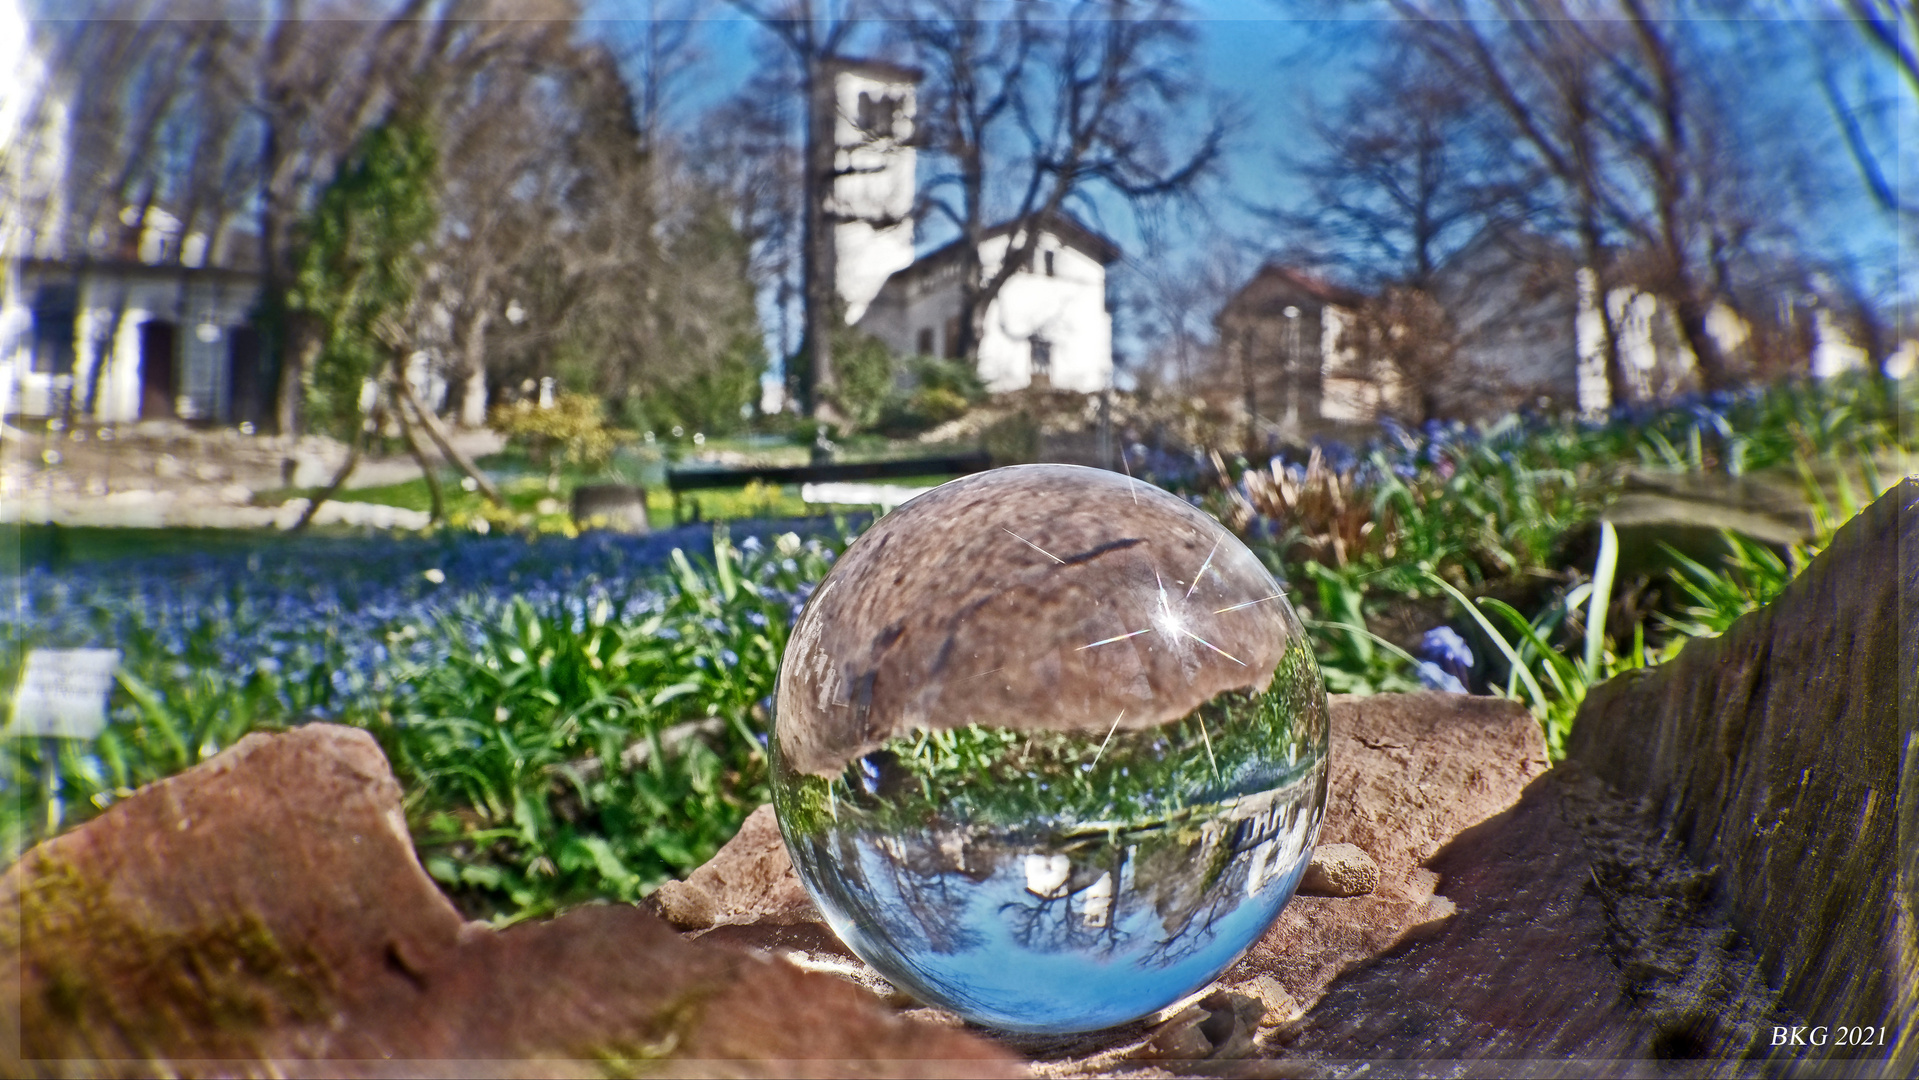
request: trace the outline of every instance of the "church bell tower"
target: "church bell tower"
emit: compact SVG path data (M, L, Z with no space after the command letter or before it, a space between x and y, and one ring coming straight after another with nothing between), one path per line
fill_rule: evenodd
M893 63L869 59L841 61L836 70L835 174L831 204L837 267L836 284L849 325L858 321L889 276L913 263L913 209L915 197L915 150L911 144L919 72Z

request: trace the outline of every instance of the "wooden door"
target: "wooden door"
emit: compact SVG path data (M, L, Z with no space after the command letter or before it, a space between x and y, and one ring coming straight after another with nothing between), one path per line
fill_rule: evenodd
M177 330L174 323L151 319L140 326L140 345L141 419L171 419L176 417L175 365Z

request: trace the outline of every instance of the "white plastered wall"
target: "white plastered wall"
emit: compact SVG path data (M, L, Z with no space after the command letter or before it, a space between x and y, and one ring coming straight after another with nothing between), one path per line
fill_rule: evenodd
M915 196L916 151L901 141L910 137L916 105L914 89L910 83L887 81L859 71L846 71L837 77L836 166L842 173L834 181L834 212L853 219L834 225L837 266L836 283L850 325L858 322L889 276L914 262L912 213ZM892 138L876 138L856 124L862 92L877 98L892 97L901 103Z
M1037 336L1051 343L1051 386L1090 393L1110 388L1112 380L1112 321L1105 305L1105 268L1099 261L1043 232L1031 271L1023 271L1010 278L988 310L979 347L979 373L989 390L1000 392L1024 388L1032 383L1032 339ZM1010 236L992 237L981 246L985 274L995 273L1008 248ZM1054 252L1054 277L1041 272L1046 251Z
M1090 393L1110 388L1113 374L1111 317L1105 306L1105 268L1099 261L1043 232L1032 271L1022 271L1009 279L988 309L978 350L980 375L990 392L1006 392L1032 385L1032 340L1036 335L1051 343L1051 386ZM859 323L860 329L883 341L897 356L920 355L924 331L931 331L932 355L945 356L951 351L950 336L961 308L957 263L923 270L890 282ZM1010 240L1000 235L982 244L982 273L995 274ZM1046 251L1053 252L1054 276L1044 275Z
M107 423L129 423L141 419L141 326L154 319L175 322L175 410L182 419L218 419L227 415L230 384L230 335L233 328L245 323L257 292L256 286L231 280L184 283L162 277L122 276L98 271L81 279L75 323L73 372L68 376L32 371L32 296L41 279L14 266L0 312L0 378L8 379L4 407L9 414L47 416L63 388L80 399L101 364L91 419Z

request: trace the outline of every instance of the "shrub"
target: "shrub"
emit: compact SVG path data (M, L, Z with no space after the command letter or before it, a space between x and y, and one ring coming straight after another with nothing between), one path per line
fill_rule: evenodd
M896 395L894 358L885 344L877 339L850 329L837 336L833 358L836 387L834 398L849 425L856 430L870 430L880 422Z
M983 401L987 395L985 386L972 365L966 361L942 359L929 356L916 356L907 361L906 368L913 384L921 391L936 391L958 398L962 404L973 404Z
M606 427L603 404L595 397L572 392L561 392L548 408L528 399L494 408L488 424L557 476L562 465L568 463L591 469L604 468L622 440L631 434Z

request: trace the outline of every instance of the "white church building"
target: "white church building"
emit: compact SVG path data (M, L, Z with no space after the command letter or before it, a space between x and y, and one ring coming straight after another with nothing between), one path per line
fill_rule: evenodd
M960 241L914 258L915 150L911 144L917 72L880 61L845 63L838 76L838 172L834 192L837 286L849 323L885 343L895 355L959 358L961 311ZM1106 268L1121 257L1117 246L1067 214L1058 214L1036 224L1039 235L1034 257L1008 280L987 309L977 350L978 372L989 391L1002 392L1038 386L1094 393L1113 385L1112 320L1107 305ZM999 271L1007 251L1026 239L1011 224L988 228L979 253L980 272L989 278Z

